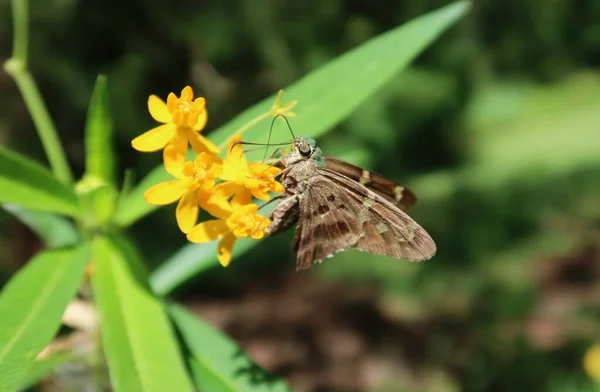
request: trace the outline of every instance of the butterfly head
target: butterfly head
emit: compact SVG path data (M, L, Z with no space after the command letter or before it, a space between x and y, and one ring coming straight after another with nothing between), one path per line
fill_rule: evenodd
M285 162L286 166L305 160L314 160L319 165L324 165L324 159L323 161L321 150L317 147L314 139L303 136L301 137L296 137L290 147L285 153Z

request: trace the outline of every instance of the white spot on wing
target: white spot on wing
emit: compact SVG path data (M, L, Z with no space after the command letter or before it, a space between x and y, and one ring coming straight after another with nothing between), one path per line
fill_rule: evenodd
M367 184L370 180L370 172L366 170L363 170L359 183L363 185Z
M394 188L395 200L398 202L402 199L405 188L399 185Z

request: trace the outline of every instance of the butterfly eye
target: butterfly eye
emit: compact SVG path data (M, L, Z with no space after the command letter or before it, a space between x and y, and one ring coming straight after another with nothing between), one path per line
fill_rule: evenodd
M307 157L311 155L312 151L312 150L308 144L300 144L298 148L299 148L299 151L302 156Z

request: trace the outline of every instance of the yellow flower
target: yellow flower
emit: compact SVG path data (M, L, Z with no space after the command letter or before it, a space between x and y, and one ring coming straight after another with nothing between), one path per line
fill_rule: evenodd
M197 243L205 243L220 239L218 246L217 253L218 260L223 266L227 266L230 262L234 245L237 238L245 238L250 237L254 239L261 239L264 235L265 228L270 224L270 220L257 213L258 208L255 204L241 205L233 202L231 205L232 209L230 214L226 218L206 221L195 226L187 235L189 241Z
M597 343L590 348L586 353L584 357L583 364L584 369L589 376L598 382L600 382L600 343Z
M205 108L205 99L201 97L194 99L194 94L191 86L186 86L181 92L179 99L174 93L170 93L166 103L153 94L148 98L148 109L152 117L163 125L156 127L135 138L132 142L132 146L138 151L147 152L157 151L165 148L165 165L184 161L188 146L190 144L196 153L207 152L214 154L219 152L217 147L199 132L205 127L207 120L207 112Z
M164 205L179 201L176 211L177 222L182 232L188 233L196 223L200 206L217 217L226 216L230 209L227 200L215 187L215 181L222 172L222 159L203 152L198 155L194 161L189 161L184 164L171 166L170 174L174 176L176 180L161 183L152 187L145 192L144 197L147 202L158 205Z
M242 138L238 135L231 139L226 158L223 164L223 171L219 178L226 182L219 184L219 189L228 197L234 195L234 200L240 204L249 204L253 196L261 200L268 201L270 198L269 192L283 192L285 188L274 178L282 171L279 168L264 164L256 163L248 163L244 155L243 149L240 144L234 144Z

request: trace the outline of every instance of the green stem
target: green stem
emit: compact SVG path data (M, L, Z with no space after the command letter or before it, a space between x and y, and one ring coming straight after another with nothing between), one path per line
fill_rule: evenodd
M72 174L67 162L64 150L58 137L58 134L33 78L22 62L18 59L13 58L8 60L5 64L5 70L13 77L19 88L31 116L48 158L49 163L56 178L61 181L70 184L73 180Z
M28 24L28 0L12 0L14 27L14 45L12 58L6 61L4 65L6 72L12 76L20 90L27 107L32 118L47 155L49 163L56 178L65 183L72 183L73 177L56 129L34 80L27 68Z
M20 59L24 66L27 67L28 27L29 20L28 11L28 0L12 0L13 20L14 33L13 42L13 53L12 57L15 59Z

